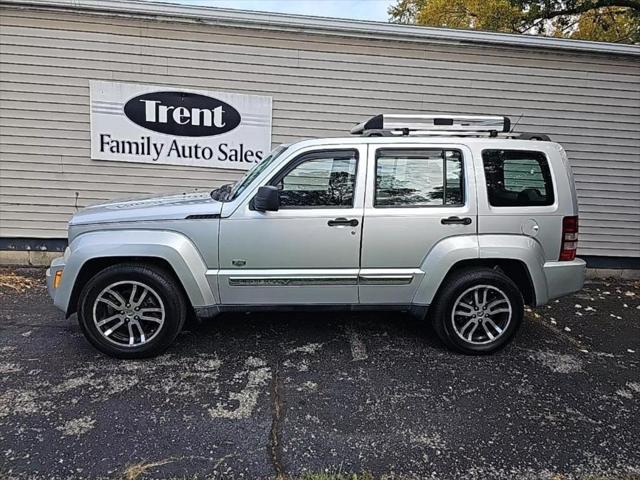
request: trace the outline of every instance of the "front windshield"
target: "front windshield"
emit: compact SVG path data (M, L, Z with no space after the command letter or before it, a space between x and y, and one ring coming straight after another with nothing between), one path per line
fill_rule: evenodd
M227 202L234 199L239 195L251 184L253 180L257 177L277 158L290 146L284 144L275 148L270 154L251 169L232 187L226 199Z

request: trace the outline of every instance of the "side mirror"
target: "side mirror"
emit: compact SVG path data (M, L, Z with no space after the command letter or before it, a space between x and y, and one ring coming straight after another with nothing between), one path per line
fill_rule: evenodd
M255 210L264 212L265 211L278 211L280 206L279 192L276 186L260 186L257 192L253 199L253 206Z

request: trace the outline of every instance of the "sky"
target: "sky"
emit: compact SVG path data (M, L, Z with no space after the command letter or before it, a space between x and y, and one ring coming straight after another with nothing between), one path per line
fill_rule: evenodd
M388 21L387 9L395 0L164 0L174 3L182 3L195 5L248 10L310 15L363 20Z

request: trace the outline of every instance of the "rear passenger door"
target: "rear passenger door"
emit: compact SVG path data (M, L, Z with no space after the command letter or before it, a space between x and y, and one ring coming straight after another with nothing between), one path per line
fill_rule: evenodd
M473 165L471 154L467 147L459 145L370 144L362 244L359 295L361 304L409 304L425 273L421 268L429 251L441 240L453 236L476 234L477 212Z

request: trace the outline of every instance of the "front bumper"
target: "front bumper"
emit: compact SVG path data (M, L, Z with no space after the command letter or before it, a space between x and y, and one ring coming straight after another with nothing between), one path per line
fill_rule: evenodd
M567 261L547 262L544 266L544 272L547 284L548 299L562 297L581 290L584 284L586 272L586 262L578 258L572 261Z
M58 271L63 271L65 266L65 260L62 256L54 259L51 263L50 267L47 269L46 274L47 287L49 295L52 299L54 303L54 305L63 310L65 309L56 302L56 298L57 294L60 289L60 286L57 288L54 287L54 280L55 276ZM64 274L63 276L63 282L64 280Z

